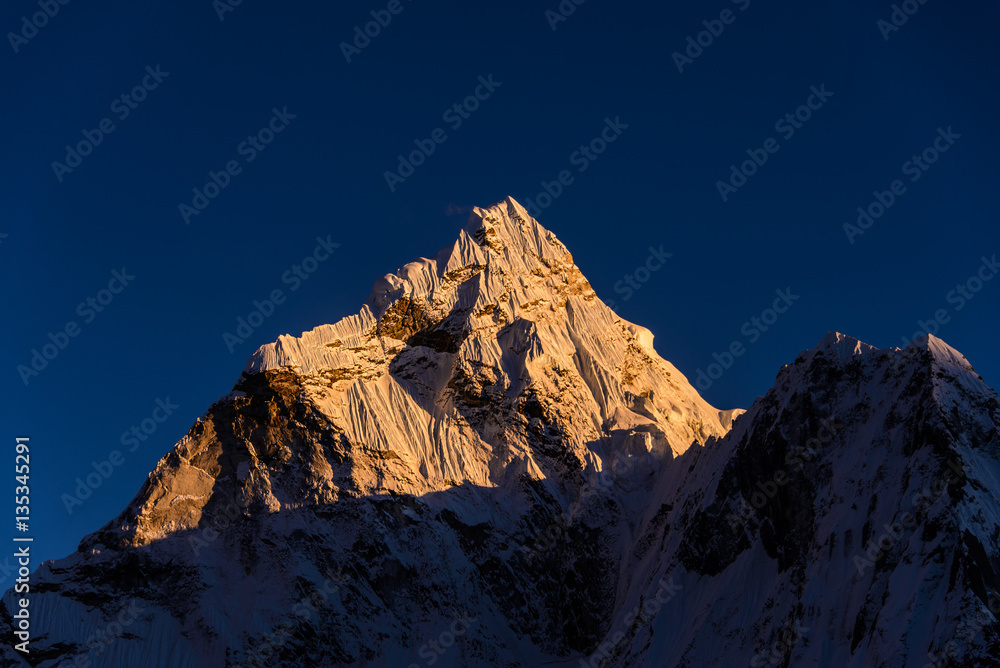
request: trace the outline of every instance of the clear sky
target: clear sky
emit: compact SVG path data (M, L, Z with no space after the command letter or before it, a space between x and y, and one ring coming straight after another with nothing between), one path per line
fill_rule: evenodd
M543 2L263 2L157 2L130 4L59 3L12 0L0 9L3 106L1 234L3 439L10 464L0 486L0 537L14 533L14 438L31 437L31 528L37 558L61 558L128 504L154 466L213 401L229 391L256 346L356 313L378 276L453 242L473 205L488 205L508 195L539 207L538 219L566 244L602 299L655 333L657 350L703 389L707 399L719 408L746 407L769 388L778 369L835 329L881 347L896 346L925 326L965 353L988 383L1000 383L996 336L1000 287L988 262L1000 252L998 231L997 3L912 2L894 18L892 2L831 2L575 3ZM285 300L241 337L236 325L277 289ZM67 510L66 500L88 476L101 483ZM859 207L874 214L856 229Z

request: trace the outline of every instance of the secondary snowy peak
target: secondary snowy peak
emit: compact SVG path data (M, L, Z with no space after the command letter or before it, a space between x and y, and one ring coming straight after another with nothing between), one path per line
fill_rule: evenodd
M933 336L903 348L879 349L833 332L780 371L773 388L759 398L718 445L683 455L683 459L699 454L677 494L664 493L661 507L637 537L637 544L663 544L660 560L636 559L623 570L636 573L622 611L641 604L641 593L656 591L656 583L669 575L682 593L650 627L641 629L614 658L613 665L757 665L924 666L926 657L951 646L953 665L994 665L1000 581L1000 510L994 493L1000 481L1000 400L957 351ZM970 619L986 625L980 637L957 645L950 643Z
M916 339L909 344L906 349L914 349L928 353L937 367L946 368L957 374L974 373L973 368L965 356L941 339L931 334L927 334Z
M839 332L828 332L813 349L802 353L802 357L810 357L818 353L832 356L842 362L849 362L855 357L863 357L884 354L901 349L895 348L881 349ZM927 352L937 365L954 366L957 369L971 370L972 366L963 355L940 338L930 334L926 334L910 342L903 350L917 350ZM904 355L900 360L912 359Z
M819 342L815 348L804 351L796 358L796 363L809 362L818 356L828 360L833 360L840 364L846 364L856 360L865 360L886 352L850 336L837 332L828 332Z
M864 355L878 350L878 349L855 338L838 332L828 332L817 345L816 350L828 353L833 353L839 358L845 360L857 355Z
M815 348L801 353L796 360L796 365L807 366L816 359L833 362L840 367L849 368L853 365L876 366L887 364L897 373L925 368L930 368L950 379L958 379L960 385L974 390L980 386L982 379L963 355L942 340L930 334L919 337L902 349L896 347L881 349L839 332L828 332ZM940 385L939 378L930 382Z
M863 405L883 404L898 392L922 396L924 401L923 409L944 412L946 421L953 419L946 414L959 410L968 413L989 412L995 393L982 379L963 355L939 338L928 334L913 341L903 349L895 347L880 349L839 333L828 333L814 349L801 353L793 365L787 365L779 372L775 388L797 388L803 393L815 385L828 385L845 377L855 379L854 393L862 392ZM878 384L868 387L857 383L866 378L876 379ZM967 425L954 424L953 428L961 431L967 429Z

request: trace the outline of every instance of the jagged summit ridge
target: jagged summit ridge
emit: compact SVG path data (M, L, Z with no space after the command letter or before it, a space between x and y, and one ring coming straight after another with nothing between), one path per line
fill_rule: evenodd
M502 202L485 209L476 207L455 243L442 249L432 258L420 258L377 280L360 312L331 325L323 325L299 337L283 336L275 343L263 346L250 357L245 370L248 375L282 367L295 367L306 373L324 368L339 368L351 360L343 354L374 334L385 339L396 339L417 326L455 314L469 314L466 318L471 329L490 323L509 323L540 307L565 306L567 296L579 295L590 301L597 296L573 262L571 254L555 235L542 227L511 197ZM628 324L644 346L652 347L652 334L644 328ZM385 318L387 314L404 316L412 322L398 323L399 318Z
M892 356L897 367L904 360L911 360L912 351L930 354L921 358L931 360L935 365L954 368L959 371L972 371L972 367L964 355L941 339L931 334L926 334L913 340L903 350L897 347L879 348L854 337L838 332L830 331L822 338L815 348L802 352L800 358L809 359L818 354L830 356L845 364L856 358L874 358Z
M838 332L828 332L820 341L816 346L816 350L835 353L838 358L847 359L855 355L864 355L879 349L855 338Z
M361 311L332 325L323 325L299 337L283 336L275 343L264 345L250 357L245 369L247 375L282 367L296 367L306 372L322 368L338 368L346 362L336 342L359 343L400 300L421 305L422 316L440 318L454 311L470 311L478 317L489 315L495 321L512 322L523 312L551 301L552 293L577 293L593 299L596 295L575 266L568 250L554 235L529 216L520 204L510 197L489 208L474 208L467 224L454 243L442 249L432 258L420 258L377 280ZM529 278L556 275L554 268L567 269L561 285L552 281L532 282ZM389 339L401 332L391 326L375 333ZM633 326L651 346L652 336L647 330Z

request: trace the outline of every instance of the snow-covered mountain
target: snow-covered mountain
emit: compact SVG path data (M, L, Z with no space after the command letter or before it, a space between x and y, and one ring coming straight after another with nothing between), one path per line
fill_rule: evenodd
M630 628L606 665L683 666L991 666L1000 665L997 621L1000 617L1000 507L995 499L1000 479L1000 402L962 355L932 335L918 340L905 349L878 349L841 334L828 334L819 345L780 370L774 387L751 407L721 442L690 450L669 465L651 497L631 553L625 556L622 571L630 576L618 589L619 610L629 610L649 600L664 577L673 582L678 594L644 625Z
M562 244L510 199L474 213L455 244L380 279L358 314L263 347L251 357L232 392L214 404L157 466L127 509L65 559L44 564L33 577L33 666L652 666L755 665L922 666L948 651L952 665L992 665L1000 606L1000 513L993 493L1000 488L1000 401L961 355L933 336L886 351L834 333L780 371L774 387L747 411L721 411L707 404L677 370L655 352L651 332L617 317L596 295ZM7 591L0 614L10 624L17 602ZM1 656L13 666L21 659L8 645Z

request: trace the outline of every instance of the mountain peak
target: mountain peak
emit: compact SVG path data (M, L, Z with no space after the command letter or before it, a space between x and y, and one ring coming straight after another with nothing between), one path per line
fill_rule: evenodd
M958 364L959 366L972 368L966 358L960 352L938 337L929 333L913 340L907 347L929 352L935 359L941 362Z
M500 274L511 278L533 274L538 276L557 263L572 265L572 258L564 245L549 231L528 215L525 209L512 198L508 198L485 208L475 207L456 241L442 249L431 258L420 258L377 280L366 303L376 316L381 316L388 304L402 297L445 300L453 288L488 268L487 276ZM505 295L488 292L481 297L492 299Z
M465 228L468 233L472 234L481 229L499 227L514 237L521 236L528 239L531 235L530 231L537 229L545 230L538 222L528 214L526 209L510 195L501 200L487 207L474 207L471 213ZM507 222L517 222L517 225L506 225Z
M951 377L960 379L965 386L972 387L978 387L982 380L964 355L941 339L931 334L926 334L914 340L904 349L904 353L912 350L918 351L928 359L931 367Z
M835 331L831 331L824 336L813 350L807 351L804 355L811 356L821 353L833 357L843 363L849 362L856 357L863 357L880 350L879 349L850 336Z
M163 462L117 526L128 527L138 544L195 525L218 495L241 499L238 506L277 510L384 492L424 495L467 483L484 488L507 488L524 478L540 481L569 471L598 473L624 460L641 461L650 475L668 460L727 432L734 414L711 407L676 368L656 353L650 331L621 319L599 299L563 244L510 197L487 208L475 208L457 240L430 258L420 258L379 279L359 312L295 336L284 335L253 353L232 393L215 403L204 418Z
M881 349L839 332L831 331L824 336L814 349L803 352L799 357L799 361L809 362L818 355L835 360L842 365L857 359L864 359L877 364L888 356L892 361L893 366L904 364L923 365L929 361L936 368L948 370L951 376L958 376L969 373L978 378L968 360L958 351L941 339L931 334L926 334L911 341L904 349L894 348ZM924 356L914 356L917 351L923 352Z
M531 320L547 309L553 312L566 306L569 296L579 296L590 302L597 296L575 264L567 248L551 233L530 216L520 204L510 197L486 208L475 207L457 240L429 258L421 257L376 280L360 312L330 325L322 325L298 337L282 336L277 342L260 347L246 364L245 373L253 374L281 367L297 367L306 372L342 366L344 349L356 350L375 338L398 338L405 332L450 320L454 336L461 337L483 317L496 325L508 324L532 311ZM608 320L618 319L598 300ZM396 326L401 318L409 323L401 330Z

